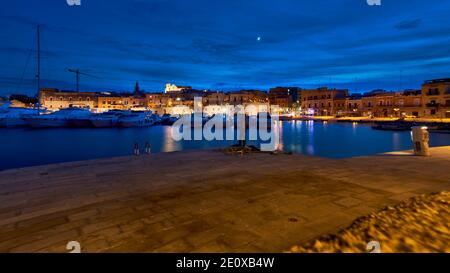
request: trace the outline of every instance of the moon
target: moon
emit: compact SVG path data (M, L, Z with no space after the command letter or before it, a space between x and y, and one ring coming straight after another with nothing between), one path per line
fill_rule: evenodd
M263 39L259 36L257 38L258 43L259 42Z

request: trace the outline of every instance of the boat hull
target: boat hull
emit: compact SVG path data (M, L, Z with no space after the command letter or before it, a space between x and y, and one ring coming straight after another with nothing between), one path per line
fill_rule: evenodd
M109 128L116 127L117 123L117 120L107 119L103 119L105 120L90 120L90 124L91 123L93 127L98 128Z
M25 127L27 126L27 122L21 118L19 117L8 117L6 118L0 118L0 128L20 128Z
M84 128L93 127L93 125L90 119L71 119L70 121L69 119L70 126L73 127L80 128Z
M5 125L6 128L18 128L25 127L27 126L27 122L21 118L17 117L13 118L6 118Z
M70 125L69 124L68 120L62 119L57 119L37 118L27 118L25 120L30 127L35 128L56 128L67 127Z
M140 127L149 127L153 126L154 123L149 121L121 121L118 123L119 127L125 128Z

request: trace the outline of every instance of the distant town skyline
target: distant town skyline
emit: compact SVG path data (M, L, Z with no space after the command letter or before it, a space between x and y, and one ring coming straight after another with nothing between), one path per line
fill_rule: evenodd
M395 90L406 89L419 89L424 80L450 77L450 17L450 3L443 1L430 2L415 0L384 1L382 6L370 6L364 1L343 0L339 1L273 1L267 0L251 1L206 1L202 0L184 1L157 0L153 1L132 0L128 1L110 0L83 1L81 6L68 6L66 1L34 1L18 0L5 3L0 11L0 22L4 27L0 29L0 96L18 93L36 95L35 66L36 26L40 24L42 32L41 86L75 91L75 75L67 69L77 69L97 77L81 76L80 90L93 91L132 91L136 81L145 92L160 92L168 82L195 88L227 91L252 88L265 90L277 86L296 86L306 88L325 86L348 89L352 92L365 92L375 89Z

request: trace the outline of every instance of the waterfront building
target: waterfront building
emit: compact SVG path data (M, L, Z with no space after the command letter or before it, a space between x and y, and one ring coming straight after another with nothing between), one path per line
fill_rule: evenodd
M300 88L296 87L277 87L269 89L269 101L271 105L275 105L279 106L281 110L286 112L293 108L297 108L300 106L301 98L302 93Z
M267 104L269 104L269 97L268 93L260 90L241 90L240 92L244 94L248 97L247 101L250 103Z
M361 116L362 114L363 109L362 96L361 94L352 94L349 96L349 100L347 101L347 105L348 111L347 116Z
M57 89L51 88L44 88L40 90L40 103L43 107L49 109L47 110L54 111L71 107L88 108L92 109L97 108L98 104L98 93L92 92L61 91Z
M450 79L437 79L424 82L421 90L409 90L397 92L390 92L383 90L376 90L363 94L351 94L345 89L329 89L325 87L314 89L301 89L297 87L279 87L271 88L268 93L258 90L244 90L225 93L225 92L202 90L195 90L190 87L184 87L168 84L164 93L144 93L136 82L134 93L112 93L61 91L57 89L45 88L40 90L40 102L43 107L53 111L70 107L90 108L100 112L115 109L130 109L149 108L156 113L161 114L169 113L176 114L194 111L194 97L201 97L203 106L209 115L227 112L228 106L247 105L251 104L258 105L258 111L268 110L270 105L279 105L279 114L291 114L301 109L301 113L308 115L335 116L341 117L348 116L359 116L397 118L413 117L428 118L450 118ZM30 106L28 101L23 101L18 97L11 100L18 106Z
M221 92L209 92L208 94L207 92L203 98L203 104L206 105L224 105L227 99L227 95L225 93Z
M336 112L334 108L334 102L336 99L340 99L344 98L348 96L348 89L329 89L326 87L316 89L305 89L301 90L301 106L302 110L305 114L312 115L316 115L327 116L336 115Z
M175 105L177 106L172 106L163 108L163 112L164 114L168 114L173 116L188 115L193 113L193 108L191 107L186 106L182 105ZM162 113L157 113L160 114Z
M394 112L398 113L395 115L401 118L406 117L422 117L426 115L422 111L422 99L421 90L408 90L406 91L397 93L394 97Z
M348 105L349 97L347 96L338 96L333 100L334 110L335 116L339 117L348 116Z
M353 116L362 116L363 109L362 102L362 95L360 94L355 94L347 95L344 93L340 93L342 94L337 94L335 98L333 100L333 104L334 108L333 109L334 115L338 117Z
M242 92L238 91L234 91L236 92L229 92L227 95L227 99L226 101L228 104L236 106L237 105L242 105L246 103L250 102L250 97L246 94Z
M110 94L102 94L98 96L98 104L97 111L102 112L110 110L126 110L143 108L147 108L147 102L145 97L139 96L135 96L127 94L119 94L114 93Z
M208 93L204 91L195 90L191 89L192 90L187 90L178 92L160 93L150 93L146 94L147 105L154 113L163 114L172 114L176 115L180 114L178 110L171 109L176 107L183 106L182 111L184 113L186 112L185 107L193 109L194 97L203 97L204 101L205 103L205 99L204 97L208 95ZM222 96L220 93L218 96Z
M384 117L393 117L394 113L393 108L394 102L394 98L395 94L392 92L388 92L384 90L375 90L364 94L362 98L363 116Z
M207 105L203 107L203 111L207 116L220 115L228 115L230 116L235 114L237 110L234 105L227 104L225 105ZM241 105L245 114L246 115L251 116L255 116L259 113L270 113L270 107L268 103L245 103Z
M98 112L102 112L110 110L123 110L125 109L122 97L115 95L114 95L105 94L98 97Z
M146 94L147 105L154 113L161 114L165 114L165 108L169 103L170 99L171 99L169 94L163 93L150 93Z
M425 116L435 118L450 118L450 78L443 79L439 79L429 80L424 83L422 87L422 110Z
M203 107L203 112L204 112L206 116L221 115L227 115L231 113L232 113L234 107L231 105L225 105L211 104Z
M261 103L265 104L270 102L269 101L267 93L259 90L242 90L240 91L236 91L227 93L225 96L225 103L236 106L237 105L244 105L250 103Z
M26 95L18 94L14 94L9 96L10 107L17 107L30 108L34 107L37 102L37 99L34 97L30 97Z

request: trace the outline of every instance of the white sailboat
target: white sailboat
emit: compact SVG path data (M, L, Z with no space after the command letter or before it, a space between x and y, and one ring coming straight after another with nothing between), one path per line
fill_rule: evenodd
M41 110L39 103L39 99L38 98L37 108L12 107L10 107L12 103L6 103L1 106L0 111L0 127L14 128L19 127L23 127L29 124L25 121L25 117L26 118L39 115ZM40 25L37 28L37 72L36 76L37 82L38 96L39 98L40 84Z
M71 116L69 119L69 125L70 127L81 128L86 128L93 127L91 120L99 115L91 112L88 113L82 114L83 115Z

